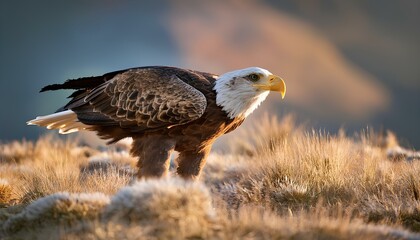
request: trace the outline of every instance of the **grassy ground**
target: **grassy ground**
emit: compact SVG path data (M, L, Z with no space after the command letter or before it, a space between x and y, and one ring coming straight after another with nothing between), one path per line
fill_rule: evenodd
M128 155L126 146L110 147L106 152L81 145L71 140L64 141L50 136L44 137L35 142L20 141L0 145L0 238L5 239L188 239L420 239L420 164L416 154L400 148L392 133L387 137L367 131L347 137L342 130L337 136L295 125L291 116L281 120L266 117L257 122L254 128L242 129L239 137L232 137L229 142L230 152L211 154L200 182L186 182L173 176L159 180L137 181L134 176L136 160Z

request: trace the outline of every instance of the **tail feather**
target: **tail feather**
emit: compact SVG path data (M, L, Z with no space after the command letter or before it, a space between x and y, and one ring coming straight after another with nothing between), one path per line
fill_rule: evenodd
M70 110L60 112L44 116L40 116L35 119L31 120L26 123L29 125L36 125L45 127L48 129L58 129L60 134L66 134L86 129L88 126L80 122L77 117L76 113Z

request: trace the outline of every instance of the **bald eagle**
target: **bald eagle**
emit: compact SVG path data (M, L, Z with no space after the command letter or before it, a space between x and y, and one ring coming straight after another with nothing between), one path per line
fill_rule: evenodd
M41 92L52 90L67 89L76 90L69 96L71 100L53 114L44 116L28 121L29 125L43 126L49 129L57 129L64 134L82 130L95 131L99 137L113 143L130 136L133 140L131 154L138 157L138 177L160 177L167 174L171 155L174 150L179 152L177 163L177 175L187 179L194 179L198 178L214 141L220 136L237 128L249 114L253 112L268 95L270 91L280 92L283 99L286 91L285 82L279 77L262 68L252 67L226 73L219 76L203 72L163 66L151 66L127 69L108 73L101 76L80 78L66 81L62 84L55 84L44 87Z

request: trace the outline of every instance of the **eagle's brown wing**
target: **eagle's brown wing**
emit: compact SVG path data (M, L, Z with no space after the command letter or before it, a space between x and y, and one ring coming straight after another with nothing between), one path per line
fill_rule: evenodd
M143 70L132 69L117 75L115 77L93 89L81 99L67 106L67 108L74 110L78 115L79 120L90 125L119 125L124 128L129 128L133 131L141 131L146 129L150 129L173 126L187 123L195 120L201 117L206 109L207 103L205 96L199 91L179 78L176 74L170 76L166 75L158 75L147 73Z

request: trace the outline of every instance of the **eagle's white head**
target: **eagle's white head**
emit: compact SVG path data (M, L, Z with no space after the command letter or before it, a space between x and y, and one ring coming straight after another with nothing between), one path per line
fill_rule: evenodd
M216 98L216 104L222 108L227 113L229 118L246 117L251 113L259 106L261 102L265 100L269 93L269 91L276 91L281 93L282 98L284 98L286 91L286 86L284 81L279 77L264 69L257 67L251 67L249 68L241 69L226 73L218 77L215 83L214 89L217 93Z

